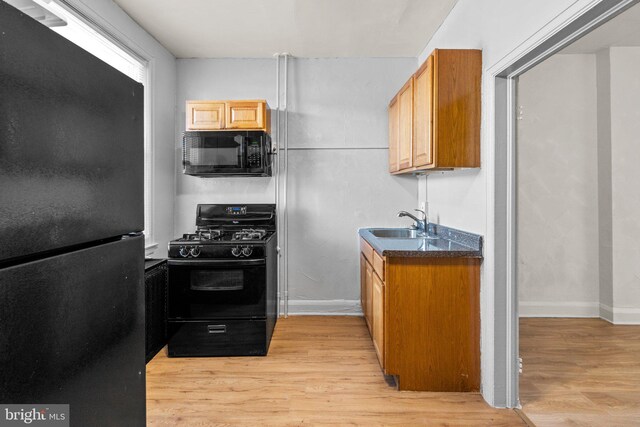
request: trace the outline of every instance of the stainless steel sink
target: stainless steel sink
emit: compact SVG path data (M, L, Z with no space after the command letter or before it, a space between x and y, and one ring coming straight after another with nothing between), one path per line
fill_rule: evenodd
M382 238L409 239L437 239L437 237L432 236L428 236L414 229L406 229L401 228L397 229L372 229L371 232L375 237Z
M419 237L418 231L411 229L375 229L370 231L375 237L382 238L415 238Z

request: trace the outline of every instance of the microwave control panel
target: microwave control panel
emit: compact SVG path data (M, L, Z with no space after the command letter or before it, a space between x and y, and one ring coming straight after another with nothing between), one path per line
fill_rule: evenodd
M256 144L248 145L247 159L248 167L253 168L257 168L261 167L262 163L262 158L261 153L260 146Z
M239 215L246 215L246 206L231 206L226 208L226 211L228 215L238 216Z

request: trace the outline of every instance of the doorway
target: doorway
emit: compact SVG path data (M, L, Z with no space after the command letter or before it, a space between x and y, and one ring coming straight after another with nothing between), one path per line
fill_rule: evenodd
M640 228L640 195L635 188L640 176L640 148L637 144L640 124L640 5L636 5L519 76L516 89L517 108L516 127L517 280L520 323L520 353L524 367L520 380L520 401L524 412L536 425L633 425L640 417L640 360L637 356L640 339Z
M518 242L517 167L516 145L519 113L516 98L518 78L585 35L635 5L638 0L618 1L592 3L575 13L567 14L562 22L554 21L536 35L537 40L528 41L489 71L493 87L491 92L495 97L495 122L490 132L495 131L494 199L492 204L494 208L495 227L493 247L495 258L495 301L496 309L495 328L496 370L495 377L497 386L504 380L505 407L519 407L519 340L518 279L519 275ZM598 316L603 306L597 303ZM523 369L528 369L526 360Z

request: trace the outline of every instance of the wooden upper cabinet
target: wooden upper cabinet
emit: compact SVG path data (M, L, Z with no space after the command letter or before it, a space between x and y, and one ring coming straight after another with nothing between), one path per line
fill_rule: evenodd
M217 130L224 129L225 119L225 106L224 102L214 101L187 101L186 110L186 130Z
M270 134L270 110L265 100L242 100L238 101L187 101L186 108L186 130L263 130Z
M398 119L399 136L398 145L398 166L400 170L411 168L413 165L413 103L413 76L398 93Z
M434 131L435 151L435 166L441 168L471 168L480 167L480 140L482 52L478 50L437 50L433 53L434 63Z
M429 170L439 170L480 167L481 74L482 70L482 54L480 50L446 50L436 49L419 68L412 78L397 94L399 109L398 119L399 135L399 169L391 173L408 173ZM394 120L390 105L389 116L390 122ZM394 141L390 136L390 156ZM407 113L409 101L411 114ZM410 127L411 137L406 135ZM411 97L407 91L412 87Z
M433 89L433 56L430 56L415 74L414 79L414 94L413 147L413 166L417 167L431 165L433 162L433 102L434 98Z
M393 173L399 170L398 155L399 131L399 111L397 98L394 98L389 106L389 171Z
M264 129L267 124L267 115L266 102L262 101L228 101L226 104L227 129Z

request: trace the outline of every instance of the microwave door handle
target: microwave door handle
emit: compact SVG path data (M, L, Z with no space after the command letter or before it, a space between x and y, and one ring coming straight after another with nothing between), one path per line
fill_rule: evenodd
M239 150L239 159L240 167L241 169L245 169L246 165L245 166L246 154L246 150L245 152L246 144L246 139L244 136L240 135Z

